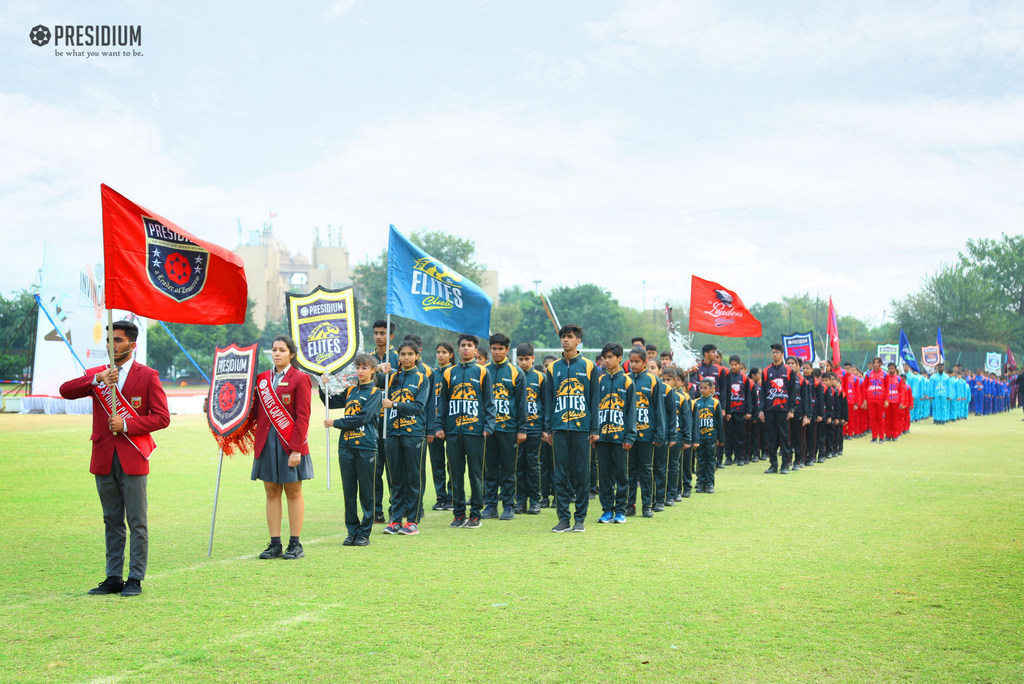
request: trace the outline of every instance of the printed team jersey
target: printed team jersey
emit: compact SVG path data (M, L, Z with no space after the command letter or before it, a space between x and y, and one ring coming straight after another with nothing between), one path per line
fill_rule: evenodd
M634 382L622 369L613 374L605 372L599 377L599 416L600 424L599 441L629 444L636 442L636 403L634 397Z

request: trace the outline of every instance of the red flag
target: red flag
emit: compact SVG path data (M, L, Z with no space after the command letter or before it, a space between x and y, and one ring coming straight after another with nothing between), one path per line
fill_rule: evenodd
M721 336L738 337L760 337L762 333L761 323L753 316L736 293L717 283L692 276L690 306L689 331L708 333Z
M838 369L841 364L840 346L836 312L830 295L827 329L827 335L828 343L832 351L832 364L834 369Z
M1007 368L1011 370L1015 370L1017 366L1015 359L1010 349L1009 345L1007 345L1006 350L1006 364Z
M104 253L104 283L106 308L128 310L140 315L168 322L209 324L244 323L247 306L247 288L242 259L224 248L197 238L166 219L132 202L104 184L101 189Z

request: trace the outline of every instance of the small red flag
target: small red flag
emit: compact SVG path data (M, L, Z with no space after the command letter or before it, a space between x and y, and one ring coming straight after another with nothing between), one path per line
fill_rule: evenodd
M753 316L736 293L715 282L692 276L690 306L689 331L708 333L721 336L738 337L760 337L762 333L761 323Z
M226 249L199 239L161 216L130 201L103 183L101 189L104 254L104 283L106 308L132 311L139 315L169 322L210 324L243 324L247 307L247 287L241 258Z
M827 329L827 337L829 345L832 351L832 364L834 369L839 369L841 362L840 345L837 322L837 315L830 295Z
M1012 353L1008 344L1006 347L1006 364L1007 368L1011 370L1015 370L1017 366L1015 358Z

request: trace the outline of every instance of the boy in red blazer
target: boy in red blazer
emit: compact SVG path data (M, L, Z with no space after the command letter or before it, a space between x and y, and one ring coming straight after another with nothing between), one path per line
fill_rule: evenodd
M138 332L137 326L127 321L119 321L112 324L115 366L92 368L83 376L64 383L58 390L63 398L74 399L92 396L93 403L92 448L90 470L95 478L104 518L106 551L106 579L87 593L132 596L140 594L148 559L148 529L147 482L150 455L156 446L150 434L169 425L167 401L156 371L133 360ZM122 580L126 536L125 521L131 536L128 581ZM117 391L117 411L112 413L111 391Z

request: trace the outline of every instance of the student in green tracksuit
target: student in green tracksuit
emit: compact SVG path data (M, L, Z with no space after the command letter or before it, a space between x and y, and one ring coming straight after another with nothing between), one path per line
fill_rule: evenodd
M653 512L664 512L669 484L668 472L669 468L670 452L677 442L678 423L674 391L670 384L663 379L661 383L662 393L661 404L665 428L664 432L665 438L661 444L655 447L653 462L654 495L653 502Z
M654 374L647 370L647 360L646 351L638 345L629 351L630 376L633 381L637 408L637 440L629 454L628 470L629 474L627 517L636 513L636 494L638 486L641 492L642 508L643 517L653 517L654 480L653 475L653 453L655 447L665 443L665 422L662 404L664 393L660 379Z
M428 416L431 420L432 425L428 427L427 438L436 501L432 509L437 511L452 510L452 493L451 480L447 473L445 442L435 436L437 429L436 421L438 400L440 391L440 381L444 372L451 366L454 359L454 347L448 342L444 341L437 344L435 351L438 365L433 369L432 376L434 380L434 397L428 409Z
M453 520L450 527L480 528L482 524L480 518L483 506L483 486L482 477L485 440L494 430L495 411L487 369L477 363L476 356L478 346L477 337L461 333L458 341L460 362L446 370L442 378L438 405L436 438L445 440L453 491ZM465 486L467 467L470 481L470 512L467 520Z
M398 368L398 355L390 344L395 335L396 324L392 322L389 329L386 319L378 319L373 324L373 336L375 344L375 350L373 354L377 361L377 371L376 380L378 388L385 389L388 376ZM381 406L377 427L377 455L374 477L375 505L374 522L382 523L386 522L383 506L383 483L387 466L386 451L386 446L384 442L384 410ZM387 473L390 491L390 473Z
M525 389L524 376L521 370L507 358L510 342L509 336L496 332L489 337L491 360L486 366L495 408L495 433L486 441L484 469L485 507L481 516L485 519L498 517L497 504L500 495L503 507L500 520L513 520L516 497L516 474L518 446L526 440L525 426L526 420Z
M682 468L683 452L689 445L690 424L692 417L689 402L689 396L682 387L684 386L681 373L675 368L669 367L662 370L662 380L672 390L668 404L667 409L675 414L676 420L676 429L670 441L668 472L668 484L664 504L670 506L682 499Z
M544 431L543 439L553 444L553 459L557 514L559 521L551 532L584 532L589 499L590 446L597 441L599 427L597 370L593 362L583 357L578 348L583 338L583 330L577 325L569 324L560 328L559 335L563 351L562 356L547 368ZM575 501L575 523L570 526L570 499Z
M606 343L603 348L601 356L605 371L599 378L599 405L600 431L598 440L594 446L597 456L599 475L599 496L603 512L598 523L626 523L625 511L628 481L627 468L627 455L636 437L636 408L632 380L621 368L623 349L618 343Z
M707 378L700 381L701 397L695 401L692 410L695 441L697 445L697 493L714 493L716 462L716 448L724 445L723 412L719 400L714 397L715 387L713 380Z
M338 447L345 509L345 521L348 533L342 544L346 546L367 546L372 528L375 502L373 481L375 468L377 437L377 420L380 412L382 392L375 384L376 360L371 354L360 354L353 359L359 383L349 387L343 394L330 397L327 401L329 408L344 408L344 417L335 419L326 418L323 425L341 430ZM363 513L361 520L358 514L357 496Z
M544 390L545 374L533 367L534 359L534 347L528 343L520 343L516 351L516 362L524 377L526 421L524 431L527 439L519 446L516 470L516 513L523 512L534 515L540 513L541 505L541 484L540 451L544 409Z
M398 534L411 535L418 534L423 439L426 433L425 410L430 398L431 390L429 379L425 376L418 361L418 349L413 341L405 340L398 347L399 370L390 376L386 397L381 401L386 413L386 454L390 476L390 491L392 504L389 510L391 519L384 532L388 534Z

